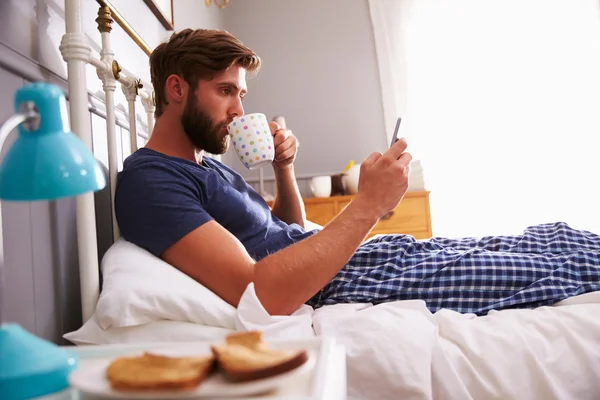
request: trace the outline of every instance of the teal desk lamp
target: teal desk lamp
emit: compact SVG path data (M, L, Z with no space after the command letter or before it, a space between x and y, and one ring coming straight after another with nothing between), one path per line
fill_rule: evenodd
M0 200L15 201L48 200L77 195L102 189L106 184L103 172L93 155L77 137L69 131L66 101L61 88L45 83L33 83L20 88L15 95L15 114L0 127L0 152L9 133L18 126L19 130L18 137L0 165ZM0 325L0 399L8 400L38 397L61 391L69 386L68 375L79 365L77 356L52 343L35 336L16 324L4 323ZM4 292L3 274L0 274L0 297ZM0 311L3 303L0 298Z

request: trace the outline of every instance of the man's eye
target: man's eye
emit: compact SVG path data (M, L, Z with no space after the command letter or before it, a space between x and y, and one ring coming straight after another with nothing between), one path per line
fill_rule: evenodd
M244 101L245 100L245 96L241 95L240 96L241 101Z
M222 93L225 95L230 95L231 93L231 89L227 88L223 88L225 89L222 89Z

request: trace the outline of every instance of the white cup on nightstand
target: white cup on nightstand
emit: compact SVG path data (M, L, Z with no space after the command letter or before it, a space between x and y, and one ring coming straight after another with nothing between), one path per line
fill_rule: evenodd
M311 191L315 197L321 197L319 198L329 197L331 194L332 185L331 187L331 176L316 176L311 179L310 183L310 187Z

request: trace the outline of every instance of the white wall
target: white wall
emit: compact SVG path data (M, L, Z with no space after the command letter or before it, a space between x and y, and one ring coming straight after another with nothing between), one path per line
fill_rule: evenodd
M301 176L336 173L342 170L350 158L358 162L374 151L382 151L386 148L381 95L372 29L366 0L313 0L293 1L271 0L232 0L225 11L225 28L262 56L263 66L258 76L248 81L249 93L245 101L246 112L264 112L270 118L276 115L285 115L289 127L297 136L301 144L296 165L296 173ZM246 170L231 150L223 159L249 179L257 177L259 172ZM265 175L272 176L270 168L265 168Z
M174 0L174 5L175 13L174 18L176 30L181 30L185 28L190 28L194 29L198 28L217 29L223 29L224 25L224 20L227 10L221 10L213 4L209 7L206 6L203 0Z

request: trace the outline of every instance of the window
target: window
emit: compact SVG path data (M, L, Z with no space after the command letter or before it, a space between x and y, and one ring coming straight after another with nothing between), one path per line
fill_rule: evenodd
M436 236L474 236L517 233L529 225L563 220L574 227L600 232L599 191L600 157L596 156L600 149L600 15L597 0L509 0L497 1L463 0L458 1L406 0L399 2L382 2L373 0L370 4L380 63L389 66L391 77L382 73L382 82L399 82L386 87L395 93L395 103L390 107L389 94L387 107L403 117L413 155L422 160L427 188L431 190L433 230ZM382 33L377 30L391 24L377 20L381 14L397 20L399 28ZM385 34L395 51L379 52Z

